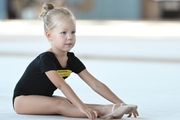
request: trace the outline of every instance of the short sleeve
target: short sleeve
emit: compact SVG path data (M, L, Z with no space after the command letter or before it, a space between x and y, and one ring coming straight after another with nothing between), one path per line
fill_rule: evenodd
M57 70L57 68L55 62L55 61L52 56L45 54L40 56L39 57L39 67L41 71L41 73L44 73L50 70Z
M70 63L72 67L72 71L77 74L78 74L85 69L86 69L85 65L73 54L75 53L70 53L69 58L70 56L71 60L70 62L72 63Z

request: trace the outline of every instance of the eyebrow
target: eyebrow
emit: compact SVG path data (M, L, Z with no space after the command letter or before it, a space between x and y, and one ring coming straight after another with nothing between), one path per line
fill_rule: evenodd
M72 29L72 31L76 31L76 29ZM67 31L69 29L63 29L61 30L66 30Z

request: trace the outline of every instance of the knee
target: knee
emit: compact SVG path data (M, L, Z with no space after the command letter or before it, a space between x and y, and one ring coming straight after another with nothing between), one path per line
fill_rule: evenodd
M66 112L64 111L68 111L66 109L70 108L68 106L72 103L67 102L69 101L63 100L57 100L56 103L57 101L56 105L57 103L57 108L58 114L62 114L66 116Z

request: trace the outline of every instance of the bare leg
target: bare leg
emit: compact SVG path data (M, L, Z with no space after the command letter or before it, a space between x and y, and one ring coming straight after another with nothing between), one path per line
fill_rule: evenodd
M83 113L74 105L69 102L66 98L62 97L51 97L32 95L28 95L30 96L22 96L16 97L14 103L14 107L15 111L19 114L61 114L68 117L88 117ZM112 105L103 105L85 104L89 107L94 110L98 112L98 116L102 116L112 111L111 110Z

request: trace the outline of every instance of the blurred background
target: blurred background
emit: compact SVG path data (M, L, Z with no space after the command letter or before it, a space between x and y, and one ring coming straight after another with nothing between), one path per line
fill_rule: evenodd
M21 40L32 41L37 39L43 41L47 41L44 35L43 28L43 22L38 17L41 11L42 6L45 2L49 3L53 3L57 7L68 7L74 14L77 20L77 36L78 40L84 39L88 41L91 40L91 44L93 44L93 40L110 40L123 41L134 40L130 42L134 45L127 48L128 55L124 50L119 50L118 56L124 57L128 57L133 58L132 56L137 56L134 54L142 54L136 58L143 61L150 52L152 54L147 58L150 59L154 56L154 58L161 58L161 61L179 62L180 54L175 46L179 45L180 32L180 1L178 0L114 0L112 1L106 0L43 0L1 0L0 3L0 43L10 40L12 45L13 40ZM0 53L1 54L6 55L11 54L9 47L2 47ZM150 48L148 54L144 52L144 48L140 49L141 47ZM140 47L134 46L137 41L143 45ZM159 42L162 42L163 44L154 45ZM161 52L159 56L155 55L159 52L157 51ZM87 52L86 54L80 56L88 56ZM166 48L171 44L171 48ZM22 54L22 52L15 52L19 54ZM115 52L111 52L110 56ZM133 53L134 51L138 51L137 53ZM91 51L91 49L86 51L86 52ZM156 53L151 52L156 50ZM158 50L154 49L155 46ZM19 47L25 47L20 45ZM14 51L17 51L16 47ZM151 43L153 46L150 47ZM77 52L82 52L81 50ZM132 53L128 52L132 51Z
M180 99L180 73L180 33L180 1L178 0L0 0L0 75L0 107L0 119L4 118L6 120L14 118L19 120L23 118L14 113L11 103L12 93L15 85L21 76L28 64L39 54L49 49L50 45L44 34L42 20L38 19L43 3L48 2L53 3L56 7L60 7L64 6L69 8L74 14L77 20L77 43L72 50L83 62L91 73L107 85L119 96L128 103L138 104L139 108L139 112L142 118L162 120L179 119ZM98 96L88 89L88 87L73 74L67 81L73 88L80 98L87 103L107 103L107 101ZM55 94L62 95L58 90Z
M71 9L75 15L78 20L132 20L175 20L179 19L180 15L180 4L179 0L115 0L111 1L107 0L57 0L1 0L0 3L0 18L3 19L26 19L24 20L31 19L37 19L38 15L41 10L41 5L45 2L49 2L54 3L55 7L60 7L65 6Z

